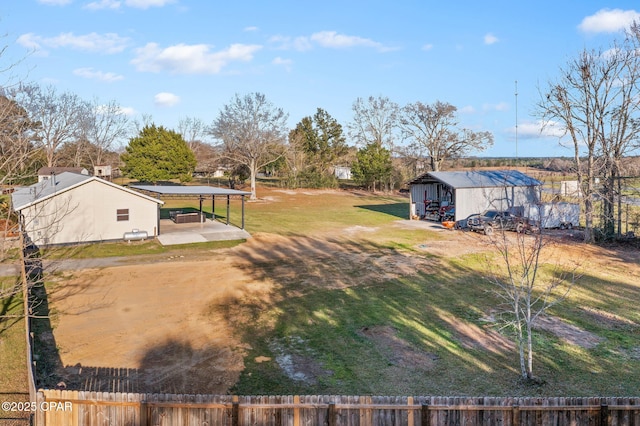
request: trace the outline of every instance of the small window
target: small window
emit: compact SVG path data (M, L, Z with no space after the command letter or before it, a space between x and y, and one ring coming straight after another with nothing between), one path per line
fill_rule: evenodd
M129 209L117 209L117 221L128 221L129 219Z

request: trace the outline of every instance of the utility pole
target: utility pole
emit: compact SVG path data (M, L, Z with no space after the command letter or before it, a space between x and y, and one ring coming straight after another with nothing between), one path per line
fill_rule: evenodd
M517 79L515 82L515 135L516 153L515 157L516 157L516 165L517 167L518 157L518 100L518 96Z

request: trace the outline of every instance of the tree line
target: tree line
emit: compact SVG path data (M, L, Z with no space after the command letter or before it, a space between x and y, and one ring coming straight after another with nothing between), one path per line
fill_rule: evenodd
M486 131L473 131L460 124L455 106L439 100L429 104L418 101L401 106L383 95L356 99L352 104L353 119L344 126L322 108L303 118L291 129L287 127L288 113L272 104L263 93L237 94L223 106L209 124L197 117L181 118L175 130L156 125L150 116L143 116L141 122L131 120L116 101L85 100L70 92L60 92L52 86L43 87L35 84L19 84L0 88L0 185L27 182L40 166L60 166L91 167L107 163L119 168L130 178L152 182L169 179L189 180L195 171L207 175L222 169L232 182L237 178L250 180L252 197L256 197L256 178L260 172L278 176L291 187L332 187L337 185L336 166L350 167L354 181L372 190L394 188L420 172L440 170L444 163L483 151L493 144L493 135ZM584 50L560 69L559 76L540 89L540 99L534 108L544 127L561 132L560 142L573 150L571 169L577 176L583 195L582 202L586 220L585 241L594 241L597 231L610 236L620 219L621 177L625 172L625 159L640 147L640 54L640 28L635 22L620 41L616 41L606 49ZM602 229L594 230L595 203L601 200L604 206ZM604 182L601 188L596 187L596 180Z
M0 91L0 121L2 160L0 171L3 183L18 183L34 175L39 166L91 167L108 163L121 169L125 176L142 181L154 182L171 179L189 180L194 171L210 173L223 168L229 177L248 176L254 198L256 177L261 172L278 175L291 187L336 187L338 182L334 168L342 166L351 168L354 180L372 190L394 188L424 166L439 171L444 161L486 149L494 142L490 132L473 132L458 125L456 106L439 101L431 105L416 102L402 107L383 96L356 99L353 105L353 120L345 128L324 109L318 108L315 114L305 117L292 129L287 128L288 114L274 105L261 93L238 94L220 109L218 114L209 125L199 118L181 118L175 130L156 125L150 116L143 116L142 123L131 120L117 102L101 103L97 100L87 101L70 92L59 92L52 86L43 87L33 84L23 84ZM118 152L125 142L124 152Z

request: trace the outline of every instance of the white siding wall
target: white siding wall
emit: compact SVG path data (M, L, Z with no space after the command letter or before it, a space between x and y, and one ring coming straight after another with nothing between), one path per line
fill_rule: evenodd
M458 220L466 219L469 215L482 212L488 209L506 210L516 207L525 207L537 203L539 198L537 189L534 187L500 187L498 188L461 188L456 190L455 200L456 204L456 212L455 219Z
M151 236L157 235L158 203L95 180L59 194L22 211L25 218L25 226L28 234L36 244L56 244L121 239L124 233L136 229L147 232ZM117 221L117 209L129 209L129 221Z

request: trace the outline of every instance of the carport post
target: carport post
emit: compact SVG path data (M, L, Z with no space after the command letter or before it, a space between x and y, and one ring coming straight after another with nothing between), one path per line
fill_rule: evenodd
M203 197L201 194L199 197L199 207L200 219L200 223L202 223L206 220L203 220Z
M212 195L212 220L215 221L215 195Z
M226 225L229 225L229 221L230 207L230 197L231 196L227 195L227 208L226 221Z

